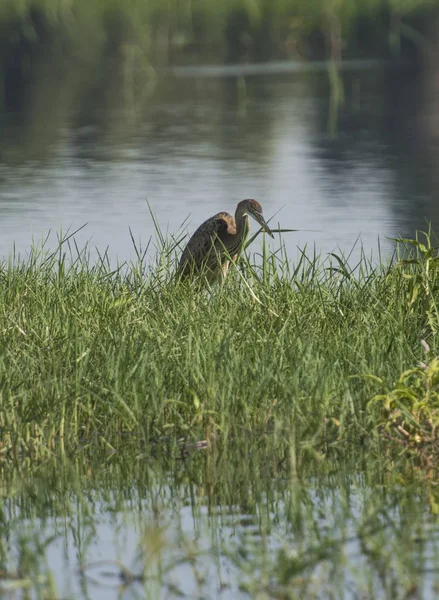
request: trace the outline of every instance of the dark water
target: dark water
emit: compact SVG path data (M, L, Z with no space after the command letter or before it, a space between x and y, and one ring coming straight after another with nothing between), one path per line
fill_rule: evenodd
M311 231L287 234L284 241L292 260L297 256L297 247L307 244L327 252L340 248L349 253L359 236L366 250L376 250L379 237L384 252L389 252L392 244L384 238L400 234L411 236L429 220L439 229L437 151L435 103L430 100L426 77L411 68L356 68L351 68L343 74L345 103L338 105L336 123L325 71L257 74L245 77L228 77L209 70L182 72L159 83L141 108L127 101L123 105L91 96L85 106L57 107L44 89L23 113L1 115L0 164L0 256L7 257L13 246L20 252L28 250L32 240L41 240L48 232L88 225L77 237L80 246L87 241L121 261L135 256L128 228L144 245L155 231L146 202L148 201L162 229L174 233L186 219L189 232L218 210L233 212L238 200L253 196L261 201L266 215L284 227ZM278 239L270 244L275 250L279 245Z

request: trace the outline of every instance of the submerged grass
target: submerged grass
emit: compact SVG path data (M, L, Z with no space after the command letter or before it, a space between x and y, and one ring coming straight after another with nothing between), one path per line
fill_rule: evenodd
M0 516L0 589L3 594L29 590L29 597L95 597L98 592L115 595L131 587L131 596L153 598L217 597L226 589L232 598L342 598L348 593L367 598L406 598L417 590L424 598L438 578L433 566L438 554L436 518L428 511L426 488L417 484L391 487L381 484L376 466L371 460L361 476L351 474L359 466L350 460L322 461L317 477L308 471L306 480L290 476L287 462L275 442L275 436L243 436L226 445L217 444L184 460L177 460L167 451L158 460L136 456L129 446L107 459L92 450L72 460L59 460L59 456L51 456L42 464L30 464L22 469L0 468L3 498ZM196 581L198 594L194 595L193 577Z
M27 259L12 258L0 271L1 334L0 359L0 422L2 431L0 455L7 459L38 458L59 450L75 453L92 439L110 450L124 444L120 432L136 432L147 442L169 435L198 440L221 434L223 440L253 432L277 432L288 444L292 469L304 452L319 457L336 450L353 452L369 439L375 453L387 454L390 441L381 434L390 410L387 401L370 402L371 398L392 388L402 374L425 356L420 340L427 340L432 357L437 354L436 262L426 269L424 251L413 243L411 255L404 254L404 262L374 263L363 255L354 268L344 256L321 257L302 250L294 266L282 251L244 259L221 288L203 291L174 281L176 242L160 237L154 261L147 266L146 251L138 250L138 262L114 269L105 255L92 263L87 249L79 250L67 235L53 254L35 248ZM424 412L420 424L436 417ZM416 459L412 444L408 457ZM428 260L438 256L433 247Z

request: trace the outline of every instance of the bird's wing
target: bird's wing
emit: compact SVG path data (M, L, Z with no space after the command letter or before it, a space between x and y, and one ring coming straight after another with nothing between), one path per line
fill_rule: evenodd
M229 225L233 220L231 216L225 212L221 212L210 218L200 225L190 239L183 252L179 265L179 272L185 272L186 270L199 268L208 260L211 255L212 251L218 244L222 245L220 241L222 235L226 234L229 229Z

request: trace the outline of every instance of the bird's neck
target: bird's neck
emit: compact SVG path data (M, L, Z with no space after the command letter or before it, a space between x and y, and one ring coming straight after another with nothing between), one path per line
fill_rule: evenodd
M237 234L239 234L240 238L244 240L247 236L250 230L250 223L248 214L244 213L244 214L237 215L235 219L236 223L237 230Z

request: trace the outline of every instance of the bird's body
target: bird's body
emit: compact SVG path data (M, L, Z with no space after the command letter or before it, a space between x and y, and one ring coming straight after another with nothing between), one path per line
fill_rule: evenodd
M210 285L226 277L231 261L235 261L243 247L250 230L249 215L253 216L269 234L274 237L263 217L261 205L255 200L247 199L238 204L234 218L226 212L220 212L204 222L193 234L184 250L180 261L178 270L180 277L184 279L198 277L204 277Z

